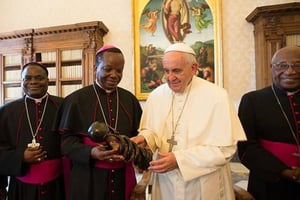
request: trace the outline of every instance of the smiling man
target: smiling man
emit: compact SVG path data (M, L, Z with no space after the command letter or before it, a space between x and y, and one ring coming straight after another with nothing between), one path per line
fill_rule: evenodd
M73 166L71 170L70 180L69 184L70 188L69 192L70 200L97 200L101 199L110 200L129 200L130 195L136 183L132 162L127 162L117 151L105 148L104 145L91 141L88 132L89 127L97 121L105 124L121 134L129 137L136 136L142 110L140 104L134 95L127 90L118 86L123 76L123 71L125 64L125 59L121 50L115 46L105 45L98 50L96 54L96 66L95 71L96 79L94 83L78 90L66 97L60 110L60 118L57 125L62 136L62 151L72 162Z
M249 178L248 191L258 200L281 200L286 199L293 200L300 199L300 153L299 149L300 121L300 47L298 46L280 48L274 55L272 59L272 72L273 84L263 89L247 93L242 98L239 108L239 115L248 139L248 141L238 143L239 154L241 161L250 171Z
M62 102L62 98L51 95L47 93L48 85L48 70L43 64L32 62L24 65L22 69L22 88L25 95L21 98L6 104L0 108L0 128L1 132L0 137L0 175L10 176L8 195L8 200L51 200L49 199L63 200L65 196L64 193L60 145L60 135L53 130L53 122L59 106Z
M237 141L245 139L245 135L237 115L233 107L232 103L226 90L210 82L195 76L198 66L195 56L194 50L189 46L183 43L176 43L169 46L164 52L163 61L164 74L166 82L151 92L146 102L141 120L139 136L132 138L138 144L142 146L149 145L153 152L158 151L157 159L150 162L149 170L153 173L153 177L152 198L156 200L163 200L168 199L177 200L181 199L206 200L225 200L234 199L231 176L230 175L229 162L237 148Z

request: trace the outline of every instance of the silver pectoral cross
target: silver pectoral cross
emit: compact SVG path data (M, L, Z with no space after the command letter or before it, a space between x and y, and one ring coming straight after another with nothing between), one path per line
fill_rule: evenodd
M171 144L169 146L169 152L171 152L173 148L174 145L177 145L177 140L176 142L175 138L173 134L170 139L167 139L167 143Z
M31 148L38 147L40 146L40 143L37 143L35 138L33 138L31 143L28 144L28 147L33 147Z

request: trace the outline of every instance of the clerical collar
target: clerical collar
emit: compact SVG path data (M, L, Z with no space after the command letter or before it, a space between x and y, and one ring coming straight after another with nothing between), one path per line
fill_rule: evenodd
M110 93L114 91L116 89L108 90L102 87L100 83L96 80L95 83L102 89L107 93Z
M273 83L273 88L280 93L284 94L288 96L294 95L300 92L300 89L292 92L287 92L289 91L283 90L283 89L278 87L274 84Z
M299 94L300 88L299 90L291 92L286 92L288 96L297 94L298 92Z
M41 103L43 99L47 97L48 95L48 93L46 93L43 97L39 98L35 98L31 97L28 95L26 95L26 99L27 98L31 99L35 101L35 103Z

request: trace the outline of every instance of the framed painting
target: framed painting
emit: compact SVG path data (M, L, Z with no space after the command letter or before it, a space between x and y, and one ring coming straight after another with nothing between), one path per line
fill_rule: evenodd
M197 73L197 76L220 85L222 84L222 61L221 57L222 53L221 42L222 41L221 34L221 0L133 0L133 6L134 43L135 87L135 91L136 95L139 100L146 100L149 93L154 89L165 82L162 64L163 53L166 48L173 43L180 42L184 42L193 48L196 53L197 61L199 65Z

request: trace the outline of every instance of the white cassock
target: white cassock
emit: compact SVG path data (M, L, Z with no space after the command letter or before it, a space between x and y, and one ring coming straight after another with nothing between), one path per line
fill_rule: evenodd
M176 158L179 168L165 173L153 173L152 200L231 200L235 199L232 185L231 173L229 165L230 160L236 151L236 145L238 140L246 140L246 137L235 110L227 93L224 89L214 84L194 76L191 84L191 88L188 96L188 86L184 94L174 94L167 84L162 85L153 91L149 96L145 105L141 121L140 130L140 135L144 136L152 151L168 152L170 144L166 141L171 138L173 129L182 109L183 109L181 117L178 121L176 130L174 135L177 142L172 151Z

